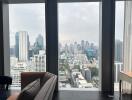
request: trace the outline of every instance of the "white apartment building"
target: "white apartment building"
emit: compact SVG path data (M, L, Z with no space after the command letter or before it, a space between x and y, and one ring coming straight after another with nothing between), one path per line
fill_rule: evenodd
M39 53L40 54L34 55L35 56L31 57L31 61L33 65L34 71L39 72L43 72L44 71L45 73L46 69L46 55L44 50L40 50Z
M17 62L13 67L12 65L11 72L11 76L13 80L12 81L12 87L20 87L21 85L20 73L23 72L30 71L28 70L29 66L26 62Z
M28 33L25 31L20 31L19 34L19 61L27 61L28 59L28 50L29 40Z

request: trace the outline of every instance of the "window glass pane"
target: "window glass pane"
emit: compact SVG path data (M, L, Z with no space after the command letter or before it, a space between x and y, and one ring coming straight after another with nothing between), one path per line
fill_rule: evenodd
M115 56L116 54L115 59L116 60L115 67L115 84L118 84L119 80L119 76L118 75L119 71L122 71L126 73L132 72L132 1L121 1L119 2L120 1L116 2L116 10L117 8L116 15L116 23L117 21L116 28L117 32L116 34L116 38L117 40L118 38L118 42L116 39L115 45L116 43L116 46L115 51L116 49ZM131 93L131 84L127 82L123 82L126 83L123 86L123 92L126 93ZM119 90L118 87L120 85L115 85L116 88L115 89ZM117 61L118 59L118 63Z
M59 24L59 73L59 89L79 89L77 88L86 89L98 89L99 85L99 37L99 2L86 2L84 3L60 3L58 4Z
M119 73L121 70L122 72L124 68L123 67L123 40L124 26L124 1L116 1L116 8L115 23L115 58L114 73L114 77L115 87L115 91L119 91Z
M13 79L13 82L12 87L15 88L19 87L20 89L20 73L23 72L32 72L38 71L36 72L46 71L46 56L45 51L46 47L45 34L45 7L44 3L42 4L10 4L9 7L9 20L10 26L9 24L10 30L10 73Z

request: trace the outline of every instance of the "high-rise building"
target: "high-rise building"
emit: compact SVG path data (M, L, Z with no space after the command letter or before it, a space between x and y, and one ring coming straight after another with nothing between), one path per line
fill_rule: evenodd
M37 38L36 39L36 40L34 44L34 54L38 54L39 52L39 50L43 50L44 49L43 38L43 37L40 33Z
M27 32L25 31L20 31L19 34L19 61L27 61L28 60L28 56L29 42L29 37Z
M29 61L32 56L33 58L33 49L31 48L30 47L28 51L28 55Z
M69 47L69 50L71 54L74 54L74 45L71 43Z
M16 32L15 37L15 55L18 59L19 57L19 32Z
M66 43L64 49L66 54L67 52L68 54L68 45Z
M92 60L93 58L97 58L97 50L92 48L88 48L86 51L86 54L89 60Z
M36 39L36 41L40 46L42 50L44 47L43 41L43 37L40 33Z
M77 42L74 42L74 54L77 54L78 53L77 46Z
M34 71L39 72L47 71L46 70L46 55L44 50L40 50L39 53L40 54L37 54L32 57L31 58L32 63L34 67Z
M85 47L85 41L83 40L82 39L81 44L82 53L84 53Z
M88 81L91 81L92 77L91 76L91 72L89 68L83 68L82 70L82 74L84 78Z
M89 48L89 43L90 42L86 41L85 48L85 50Z
M15 48L16 47L12 46L10 48L10 56L15 56Z
M115 43L115 61L122 62L123 60L123 42L119 40L116 40Z

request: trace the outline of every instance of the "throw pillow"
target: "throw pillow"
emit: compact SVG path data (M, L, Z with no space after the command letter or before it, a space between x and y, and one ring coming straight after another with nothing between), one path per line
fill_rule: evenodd
M17 99L18 100L33 100L34 98L37 94L40 89L40 79L38 79L34 81L27 85L21 92Z

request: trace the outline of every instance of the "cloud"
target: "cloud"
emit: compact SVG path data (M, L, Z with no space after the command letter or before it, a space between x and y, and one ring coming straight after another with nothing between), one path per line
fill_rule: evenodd
M98 44L99 38L99 2L86 2L84 3L59 3L58 6L58 20L59 40L61 41L65 41L69 40L76 41L87 40L87 41L95 43L96 45L100 45ZM38 34L43 34L44 38L45 38L45 5L43 4L10 4L9 7L9 11L10 15L9 20L10 18L10 37L13 38L14 38L15 34L15 32L23 30L26 31L28 31L30 39L31 44L33 44ZM124 15L123 17L124 10L123 5L124 7L124 2L118 2L116 6L117 6L116 17L116 37L120 39L122 38L123 31L123 27ZM14 39L10 39L11 44L14 44ZM44 40L45 43L45 39Z
M60 4L59 5L59 12L58 10L59 18L59 32L60 40L65 40L66 38L64 37L66 37L73 40L79 41L83 40L87 40L91 42L95 42L98 43L99 39L99 3L64 3Z
M43 4L10 4L9 7L9 12L10 28L10 33L14 35L16 35L14 34L18 31L28 31L28 32L30 39L31 44L33 44L34 41L38 34L43 34L43 35L45 39L45 5ZM11 41L12 44L14 44L14 41Z

